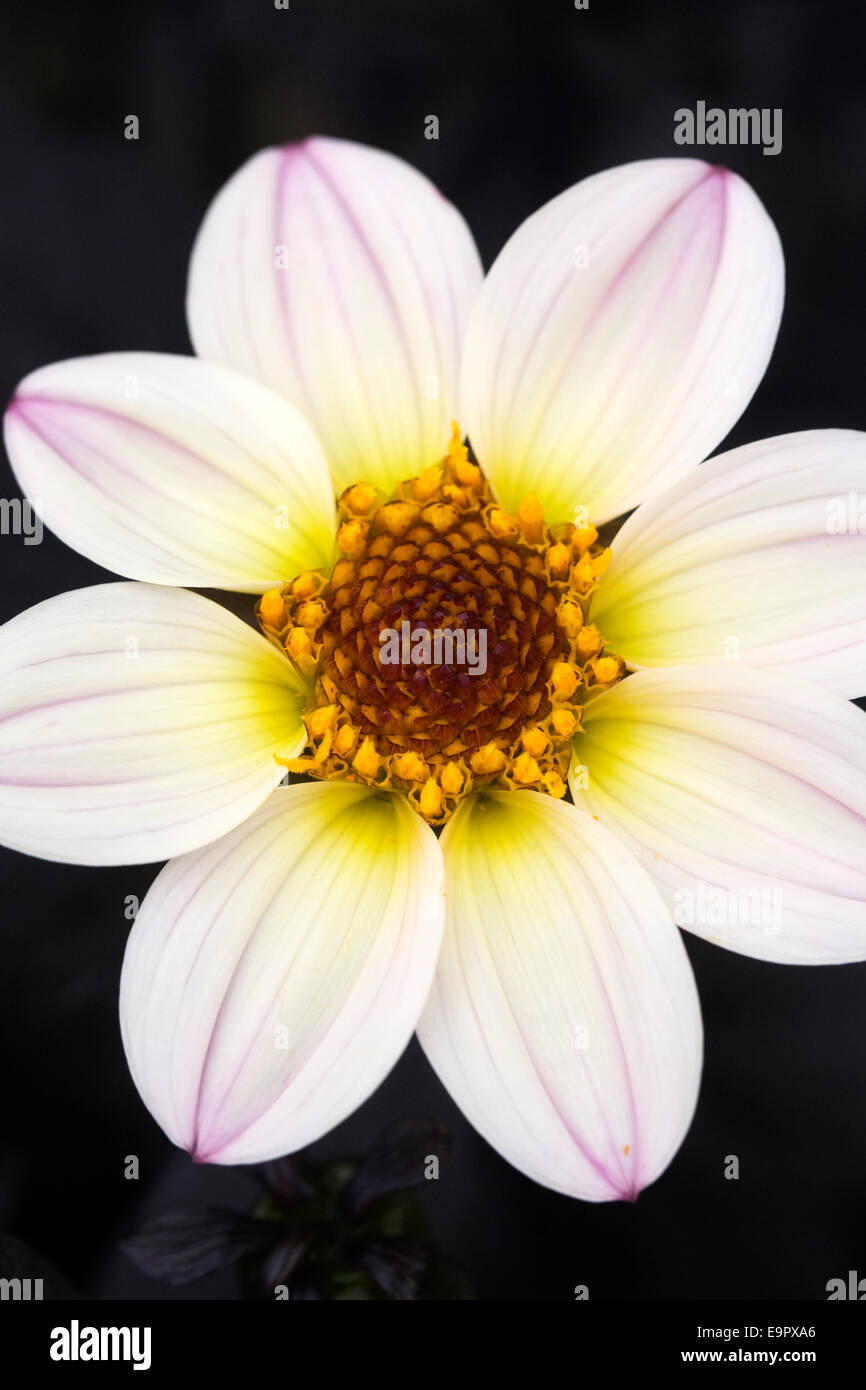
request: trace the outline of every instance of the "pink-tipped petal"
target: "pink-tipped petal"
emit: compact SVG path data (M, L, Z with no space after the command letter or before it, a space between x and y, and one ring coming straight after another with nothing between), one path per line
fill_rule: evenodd
M715 943L760 959L791 964L829 964L866 959L866 714L831 692L757 670L742 670L730 667L689 667L639 671L586 705L583 732L575 739L575 756L584 772L570 778L574 799L629 845L658 885L680 925Z
M445 938L435 984L418 1030L421 1044L448 1091L475 1127L511 1163L539 1183L583 1200L632 1199L666 1167L685 1135L696 1103L702 1056L702 1030L694 978L680 937L657 891L632 855L609 833L571 805L528 791L492 792L463 803L442 836L448 904Z
M253 813L285 773L274 757L296 757L307 739L301 716L307 694L287 660L249 626L212 601L184 590L131 583L116 583L70 592L37 604L0 628L0 843L41 858L81 864L120 864L158 861L214 840Z
M693 160L661 159L631 164L588 178L542 207L516 231L489 272L470 319L462 371L462 419L480 461L505 505L513 510L529 492L538 495L551 522L571 521L585 507L595 522L617 516L694 467L720 442L745 408L763 374L776 337L783 301L784 264L776 230L751 187L731 172Z
M264 150L247 162L220 191L204 219L191 260L187 305L191 338L199 356L240 368L282 393L302 410L321 438L339 490L363 478L390 491L398 480L417 474L444 454L457 406L459 359L468 313L481 282L481 266L472 237L459 213L426 178L397 157L356 143L314 137L296 145Z
M444 916L442 858L436 838L403 798L339 781L279 788L249 822L211 847L170 862L158 877L136 917L124 960L120 1005L123 1040L133 1077L148 1108L172 1140L200 1161L231 1164L265 1161L309 1144L343 1120L373 1091L400 1056L416 1024L435 969Z
M190 358L146 353L115 353L60 362L35 371L20 384L5 416L5 441L11 462L25 496L39 503L44 522L71 547L117 574L149 582L261 592L294 577L299 571L327 564L332 556L335 513L332 484L322 451L311 429L292 406L262 385L235 372Z
M636 668L727 661L767 668L796 682L813 682L852 698L866 693L866 433L822 429L768 439L719 456L639 508L616 536L611 564L593 604L592 617L611 646Z

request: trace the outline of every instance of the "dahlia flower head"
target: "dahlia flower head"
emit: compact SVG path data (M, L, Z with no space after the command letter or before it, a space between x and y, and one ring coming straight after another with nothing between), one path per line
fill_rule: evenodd
M139 909L127 946L119 997L123 1043L138 1092L169 1138L202 1162L262 1163L312 1143L356 1109L391 1070L414 1032L443 1086L483 1138L530 1179L583 1200L631 1199L666 1168L692 1121L701 1075L703 1025L681 927L737 952L786 965L849 962L866 957L866 715L849 701L866 693L866 435L818 428L714 454L758 387L777 336L784 296L783 254L771 217L737 174L685 157L637 162L586 178L539 209L511 237L485 276L467 223L427 179L392 154L331 138L259 152L215 196L193 248L186 304L195 357L117 351L42 367L20 383L5 415L5 445L23 494L64 542L123 578L39 602L0 630L0 840L26 854L83 866L167 861ZM249 595L246 620L199 589ZM472 637L485 660L460 664L460 641Z

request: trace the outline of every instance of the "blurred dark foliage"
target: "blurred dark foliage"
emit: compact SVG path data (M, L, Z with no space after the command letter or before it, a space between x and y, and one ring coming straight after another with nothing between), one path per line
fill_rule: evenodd
M262 1299L382 1301L459 1300L471 1297L466 1279L438 1250L428 1234L423 1212L411 1190L439 1178L439 1164L448 1156L451 1141L444 1127L423 1116L411 1116L388 1125L362 1160L309 1161L303 1154L279 1159L249 1170L263 1188L251 1214L209 1206L178 1206L158 1213L141 1231L124 1242L122 1248L145 1275L174 1287L188 1285L230 1266L236 1267L244 1297Z
M187 258L201 214L223 180L257 148L319 132L380 144L420 166L464 211L488 265L506 237L537 206L585 174L637 158L673 154L674 110L687 104L783 108L783 153L733 147L717 154L751 181L781 230L789 291L779 343L766 377L729 444L815 426L863 427L863 253L866 206L862 7L851 3L787 0L593 1L581 12L568 0L292 0L287 12L264 0L115 0L27 5L8 0L0 17L0 97L4 199L0 227L0 390L5 400L23 374L50 360L113 349L190 350L182 312ZM316 1148L317 1161L364 1151L391 1118L417 1108L442 1116L454 1138L454 1162L419 1194L435 1240L461 1262L482 1299L569 1299L579 1282L596 1298L825 1297L826 1280L851 1268L866 1269L866 1035L862 1026L866 966L812 969L763 965L688 938L706 1022L706 1062L699 1109L688 1138L667 1173L633 1205L581 1205L534 1185L496 1157L451 1104L414 1043L372 1100ZM233 1272L220 1269L191 1285L168 1288L143 1277L117 1249L120 1237L172 1205L245 1206L249 1181L236 1169L194 1168L163 1136L138 1100L124 1063L115 1013L127 894L145 895L153 867L85 871L1 854L2 884L0 1224L42 1251L82 1292L99 1298L236 1297ZM0 538L0 619L52 594L110 577L48 535L40 547ZM721 1179L727 1153L741 1156L740 1181ZM141 140L123 140L123 118L139 115ZM440 140L424 140L425 115L439 115ZM140 1157L140 1181L124 1180L127 1154ZM7 468L0 495L18 495Z

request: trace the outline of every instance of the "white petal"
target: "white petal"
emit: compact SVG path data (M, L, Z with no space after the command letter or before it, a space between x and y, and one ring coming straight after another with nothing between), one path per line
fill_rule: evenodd
M266 1160L310 1144L349 1115L384 1078L409 1040L430 986L443 931L443 862L435 836L402 797L333 781L278 790L248 823L210 847L167 864L142 904L128 943L121 984L121 1023L131 1072L146 1104L170 1138L200 1161L240 1164Z
M238 367L281 391L302 410L322 438L339 490L363 478L389 491L397 480L416 474L444 454L457 404L459 359L468 312L481 282L481 266L471 235L457 211L426 178L393 155L346 141L314 137L298 145L263 150L240 169L216 197L203 222L191 261L187 306L191 337L199 356Z
M740 448L709 461L693 474L641 506L625 524L613 543L613 560L595 600L592 616L612 648L625 656L631 666L656 666L738 660L771 668L793 680L819 683L851 697L866 693L866 433L827 430L791 434ZM863 499L862 531L858 530L859 499Z
M142 353L114 353L60 362L35 371L20 384L5 417L5 444L24 495L35 501L46 524L70 546L113 572L146 581L262 593L306 569L327 565L333 552L335 513L331 479L320 446L301 414L271 391L233 371L184 357Z
M765 960L820 964L864 959L866 948L866 715L834 694L760 672L690 667L638 672L586 706L583 733L574 741L578 760L570 781L575 799L632 847L664 892L679 924L716 943Z
M306 696L288 660L255 631L212 601L184 590L120 582L69 592L36 605L0 628L0 842L37 857L83 864L154 862L209 842L241 822L263 801L285 773L273 756L295 757L306 740L300 714Z
M539 496L549 522L569 521L585 505L596 522L614 517L689 470L718 444L745 408L763 374L776 337L783 300L784 263L775 228L751 188L731 172L693 160L663 159L630 164L586 179L541 208L516 231L490 270L470 320L464 359L462 420L480 461L505 505L513 510L528 492Z
M584 1200L631 1199L666 1167L688 1128L696 1101L702 1054L702 1031L694 980L680 936L648 876L615 838L576 808L532 792L497 792L465 802L442 835L448 903L446 931L436 981L418 1031L423 1048L452 1097L483 1136L510 1162L537 1182Z

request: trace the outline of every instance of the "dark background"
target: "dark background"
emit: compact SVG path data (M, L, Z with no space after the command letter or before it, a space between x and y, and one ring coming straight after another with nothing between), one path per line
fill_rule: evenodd
M582 13L568 0L383 0L369 4L295 0L282 12L269 0L13 5L8 0L0 40L3 207L0 211L0 397L32 368L55 359L123 348L189 352L183 309L186 263L198 222L221 182L258 147L320 133L356 138L399 153L432 177L467 216L487 266L511 230L541 203L586 174L637 158L675 154L673 111L702 99L709 105L783 108L783 152L774 158L745 147L705 151L748 177L778 225L787 256L788 292L780 339L767 375L730 444L803 428L862 425L866 107L857 3L591 3ZM697 1118L673 1166L635 1205L590 1206L545 1191L511 1169L463 1121L413 1044L378 1094L317 1149L359 1151L389 1118L427 1110L451 1127L455 1156L424 1195L435 1234L487 1299L570 1299L575 1284L588 1283L591 1298L824 1298L827 1279L866 1266L866 967L771 967L688 938L706 1025L706 1065ZM83 870L1 853L0 858L0 1225L33 1245L86 1294L108 1298L181 1296L143 1279L117 1250L118 1241L169 1200L245 1201L252 1189L236 1170L196 1167L173 1149L143 1108L126 1071L115 1012L128 894L144 895L154 868ZM109 577L46 533L41 547L0 537L0 619L45 597ZM232 1279L217 1276L184 1296L233 1297ZM726 1154L741 1158L740 1181L722 1179ZM141 1157L141 1180L123 1179L126 1154ZM123 139L124 116L140 116L140 141ZM424 140L425 115L439 115L439 142ZM18 495L4 457L0 494Z

